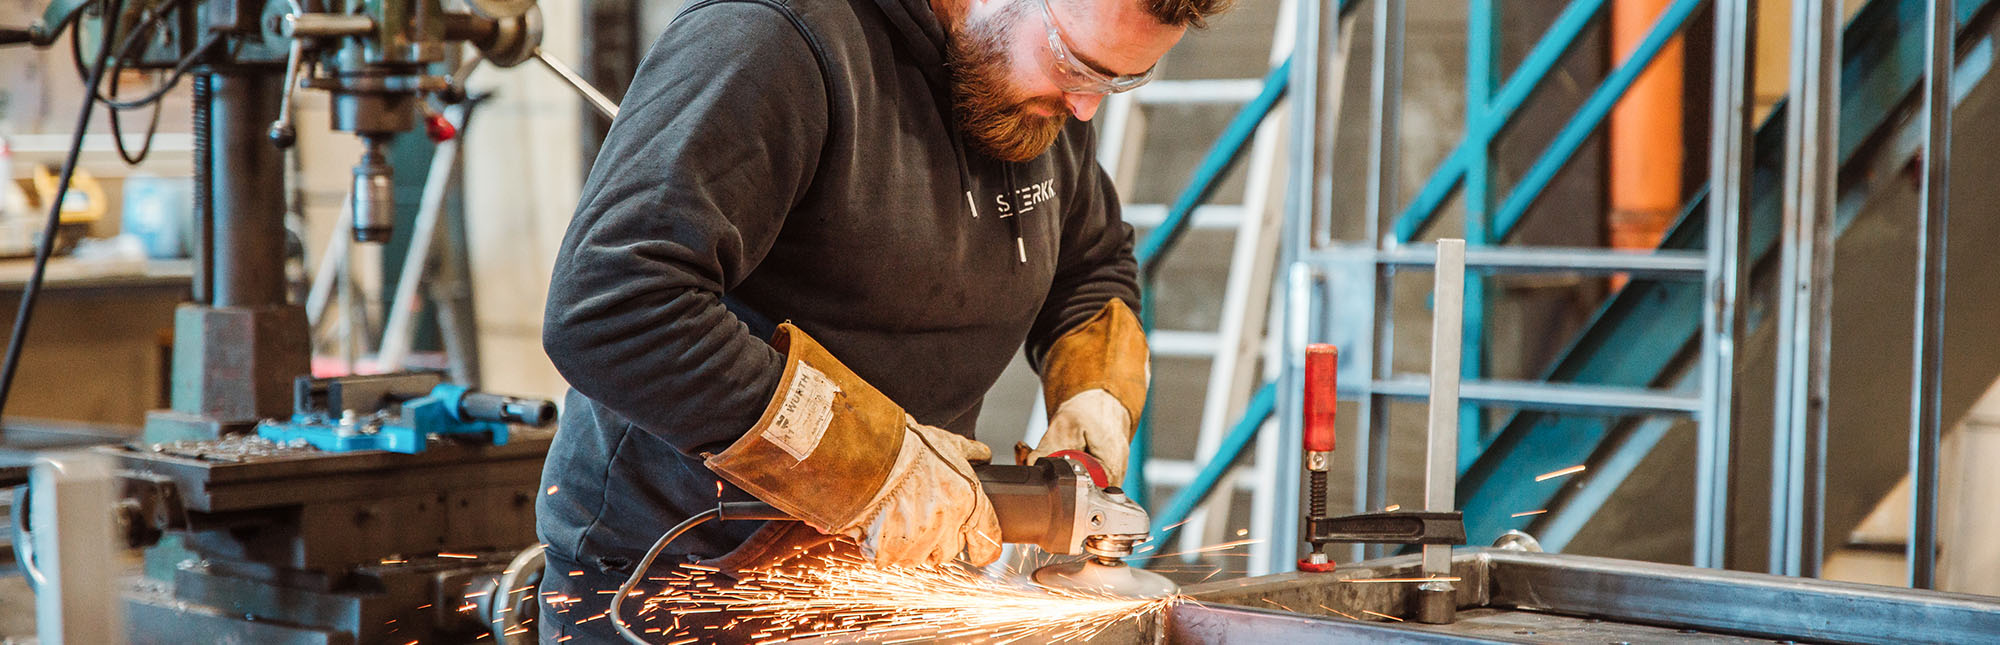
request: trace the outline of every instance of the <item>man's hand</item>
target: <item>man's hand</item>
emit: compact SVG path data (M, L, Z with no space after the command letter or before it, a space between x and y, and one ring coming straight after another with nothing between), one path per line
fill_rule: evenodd
M970 464L974 461L990 461L991 451L986 445L941 429L906 420L907 432L894 471L879 497L880 502L867 526L855 534L864 552L880 566L934 565L949 562L963 552L967 561L976 566L988 565L1000 556L1000 529L992 506Z
M1064 450L1081 450L1098 459L1104 467L1111 485L1120 485L1127 466L1130 439L1133 421L1125 407L1106 390L1092 389L1080 393L1061 403L1050 420L1048 428L1034 451L1028 455L1024 463L1031 464L1043 457Z

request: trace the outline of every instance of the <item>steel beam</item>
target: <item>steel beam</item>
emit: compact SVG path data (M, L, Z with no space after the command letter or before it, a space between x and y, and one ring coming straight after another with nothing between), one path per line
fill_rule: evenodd
M1655 386L1680 368L1689 343L1698 342L1703 292L1688 285L1640 280L1630 284L1607 302L1592 322L1543 376L1544 380L1630 386ZM1514 414L1462 479L1460 493L1472 542L1485 542L1526 523L1508 516L1514 509L1545 507L1548 492L1517 486L1520 477L1583 461L1605 437L1606 423L1602 418L1550 415L1537 410ZM1921 3L1899 0L1870 2L1848 24L1842 48L1843 87L1851 88L1849 102L1841 107L1840 155L1846 164L1895 116L1907 108L1923 73L1920 42ZM1745 270L1776 263L1763 261L1776 244L1780 162L1787 105L1781 102L1756 134L1750 203L1744 205L1749 253L1741 261ZM1683 215L1661 248L1700 249L1706 228L1705 218ZM1990 56L1969 56L1958 63L1954 85L1962 89L1978 82L1990 71ZM1982 30L1993 18L1989 0L1965 0L1956 6L1961 23L1978 15ZM1693 198L1689 213L1705 208L1706 187Z
M1672 394L1654 390L1636 388L1528 381L1468 380L1460 387L1460 398L1465 401L1534 410L1600 415L1646 414L1655 413L1695 414L1702 408L1698 397ZM1427 397L1426 382L1422 378L1402 377L1376 381L1367 388L1353 388L1355 394L1373 394L1395 398L1420 399Z
M1914 588L1935 588L1938 529L1939 447L1942 428L1941 408L1943 385L1943 331L1946 302L1947 229L1949 221L1949 165L1955 21L1953 0L1930 0L1926 17L1924 96L1922 210L1917 238L1916 327L1913 346L1911 445L1910 457L1914 494L1908 550L1909 581Z
M1465 266L1469 271L1494 274L1553 273L1604 275L1622 273L1651 279L1699 280L1706 268L1706 255L1699 251L1667 250L1651 252L1587 248L1518 246L1494 246L1465 249ZM1411 244L1383 250L1377 253L1377 260L1383 264L1426 270L1433 264L1435 246L1427 244Z
M1837 198L1837 158L1841 9L1826 2L1798 2L1793 5L1791 66L1781 226L1782 235L1778 306L1779 343L1777 351L1769 570L1778 575L1818 576L1824 549L1825 446L1827 430L1834 208Z
M1680 26L1703 4L1703 0L1676 0L1661 13L1659 19L1626 59L1602 81L1511 190L1495 212L1491 238L1496 242L1508 239L1528 209L1576 151L1585 143L1627 91L1679 30Z
M1490 140L1506 127L1522 105L1560 60L1581 33L1586 31L1606 0L1574 0L1568 4L1499 90L1478 118L1468 122L1466 135L1442 165L1431 175L1411 203L1398 217L1394 226L1395 242L1405 243L1416 239L1429 225L1467 172L1476 155L1483 155ZM1478 58L1469 56L1468 63L1474 62Z
M1754 67L1750 42L1755 16L1755 0L1718 0L1715 13L1714 89L1712 95L1709 184L1712 188L1708 202L1701 378L1703 409L1697 441L1693 564L1717 569L1725 566L1729 513L1729 480L1735 419L1736 342L1745 330L1738 300L1749 289L1741 261L1749 255L1745 213L1751 201L1754 92Z

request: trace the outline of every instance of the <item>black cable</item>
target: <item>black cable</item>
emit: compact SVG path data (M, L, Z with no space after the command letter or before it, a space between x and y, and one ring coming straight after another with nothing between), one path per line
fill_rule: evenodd
M45 276L47 264L53 249L64 202L80 156L83 140L96 101L84 100L80 109L68 152L53 195L49 196L48 214L37 246L33 269L29 281L24 287L3 362L0 366L0 413L3 413L15 377L34 305ZM100 54L92 76L86 86L87 95L94 95L100 87L108 66L111 44L107 37L100 45ZM120 12L123 0L105 0L107 11L102 12L108 27Z
M629 642L638 645L649 645L649 642L642 638L628 627L622 615L623 600L629 595L664 548L682 534L698 525L719 515L721 508L707 510L690 517L663 534L651 547L612 599L608 612L608 616L618 633Z
M152 106L150 119L142 141L141 147L136 155L129 152L125 144L120 110L113 110L107 114L115 149L121 159L129 165L139 165L149 156L157 133L163 106L162 102L155 102Z

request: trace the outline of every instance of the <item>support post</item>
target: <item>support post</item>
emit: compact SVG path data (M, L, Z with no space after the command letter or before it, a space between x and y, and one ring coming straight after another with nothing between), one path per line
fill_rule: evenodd
M1729 482L1735 412L1736 341L1742 329L1738 298L1747 291L1740 261L1749 254L1743 215L1748 208L1753 135L1751 115L1754 66L1749 45L1755 17L1754 0L1718 0L1715 10L1714 82L1711 124L1708 215L1701 384L1703 405L1697 441L1693 565L1714 568L1726 567L1729 511Z
M1366 232L1368 243L1380 249L1383 223L1399 208L1398 158L1402 88L1404 21L1403 0L1377 0L1374 5L1369 107L1374 125L1369 139ZM1388 439L1387 406L1365 395L1355 453L1357 470L1354 511L1358 513L1381 509L1386 502ZM1376 303L1375 334L1386 334L1386 303ZM1385 552L1380 546L1355 544L1351 548L1356 559ZM1391 293L1380 263L1374 264L1375 288L1381 294ZM1365 366L1380 352L1386 357L1387 348L1372 348L1361 355Z
M1823 524L1831 304L1833 210L1836 202L1841 8L1825 1L1793 3L1791 66L1781 244L1778 363L1776 369L1770 569L1771 574L1817 577L1824 552Z
M1943 332L1946 298L1946 262L1949 195L1949 157L1952 104L1951 80L1954 63L1955 3L1951 0L1930 0L1927 12L1925 48L1927 67L1923 85L1924 92L1922 210L1917 237L1916 329L1913 351L1910 458L1914 496L1911 517L1911 537L1907 548L1910 585L1920 589L1935 589L1938 530L1939 450L1943 426L1941 417Z

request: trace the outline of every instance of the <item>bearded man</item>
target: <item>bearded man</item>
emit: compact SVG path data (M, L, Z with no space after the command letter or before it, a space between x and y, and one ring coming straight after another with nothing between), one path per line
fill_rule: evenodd
M537 516L549 563L541 594L568 598L561 613L544 608L542 636L611 639L610 620L591 620L662 532L721 501L762 499L804 523L711 522L676 540L659 562L673 564L784 545L801 530L850 538L877 564L988 563L999 554L999 528L969 464L991 456L972 436L983 397L1020 347L1040 375L1052 410L1049 430L1031 458L1062 450L1087 450L1120 477L1148 381L1146 350L1138 320L1133 236L1096 154L1090 120L1105 95L1139 87L1178 40L1229 0L690 0L642 63L590 174L555 267L546 313L543 345L573 389L544 472Z

